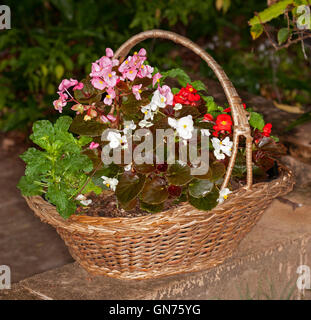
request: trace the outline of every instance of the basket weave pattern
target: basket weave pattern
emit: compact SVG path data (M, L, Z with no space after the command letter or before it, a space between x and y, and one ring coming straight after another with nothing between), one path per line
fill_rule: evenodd
M141 41L150 38L165 38L188 47L205 60L214 71L222 85L231 107L234 123L233 150L222 188L227 186L234 164L240 136L244 136L246 140L247 180L246 186L233 192L224 203L207 212L198 210L187 204L162 212L147 216L128 218L115 218L80 216L73 215L66 221L60 216L55 207L44 200L41 196L25 197L29 206L41 220L54 226L68 247L73 258L91 274L104 275L121 279L146 279L186 272L198 271L216 266L230 256L241 240L253 227L274 198L287 193L293 188L294 180L291 171L281 165L279 177L273 181L252 185L252 165L251 152L252 140L246 114L242 106L241 101L234 87L221 68L205 51L189 40L171 32L158 30L152 30L137 35L130 39L116 52L115 57L125 57L131 48Z

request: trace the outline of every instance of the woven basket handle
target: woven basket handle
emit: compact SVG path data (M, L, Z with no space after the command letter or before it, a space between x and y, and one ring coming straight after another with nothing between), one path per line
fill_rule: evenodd
M234 165L238 151L239 139L240 135L246 137L246 154L247 176L247 180L246 189L250 189L252 185L252 140L251 133L245 110L244 109L240 98L232 83L218 63L205 51L192 41L182 36L172 32L163 30L150 30L148 31L142 32L132 37L123 44L116 52L114 56L116 58L124 58L135 45L149 38L158 38L167 39L187 47L203 59L215 73L223 88L230 106L234 124L233 129L233 148L232 153L227 170L224 181L221 188L227 187Z

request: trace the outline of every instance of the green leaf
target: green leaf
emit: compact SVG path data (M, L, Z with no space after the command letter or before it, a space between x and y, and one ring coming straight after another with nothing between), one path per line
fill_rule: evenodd
M262 115L256 112L251 112L251 114L249 122L252 127L256 129L262 130L265 124L264 120Z
M25 153L20 156L21 159L24 160L27 164L25 172L26 176L32 177L37 176L38 176L45 173L51 169L51 163L44 154L45 153L34 148L29 148Z
M141 193L141 197L142 201L148 204L153 204L151 205L163 203L168 197L168 192L166 186L166 180L158 176L155 176L151 181L147 181Z
M278 33L277 38L278 36L278 42L280 45L285 42L286 42L289 37L291 33L291 31L287 29L289 28L283 28L279 30Z
M195 179L190 182L188 187L189 195L192 197L196 198L200 198L204 197L213 189L214 185L214 183L208 180L203 180Z
M93 192L98 195L102 193L102 188L99 188L101 187L95 185L91 179L88 184L86 186L83 191L83 194L86 194L90 192Z
M199 91L207 91L207 88L203 82L199 80L198 80L191 82L191 84L193 87L194 88Z
M117 165L113 164L109 164L111 165L103 165L103 167L95 172L92 178L92 180L94 183L96 185L100 187L105 190L109 189L103 184L103 179L100 177L105 176L111 178L115 177L120 169Z
M42 148L48 150L51 146L51 145L54 141L54 128L50 121L46 120L38 120L40 121L36 121L33 125L33 132L30 136L31 140Z
M22 176L18 183L17 188L20 189L21 193L25 196L31 196L40 195L43 193L41 189L43 188L38 184L34 183L34 181L28 177L24 176Z
M152 204L148 204L141 201L140 204L141 209L151 213L155 213L160 212L164 210L164 202L160 204L156 205Z
M210 168L212 175L211 181L215 182L216 181L224 177L224 176L226 172L226 168L223 162L216 161L211 164L210 163Z
M252 26L250 30L251 35L253 40L257 39L262 34L264 30L263 26L260 24L256 24Z
M92 141L92 138L88 136L81 136L79 140L78 139L78 143L81 147L86 145Z
M139 195L143 188L145 183L145 176L140 174L136 174L125 172L121 175L121 177L115 191L118 200L122 204L126 204L128 203Z
M191 83L191 79L190 78L186 73L185 71L179 68L175 68L162 73L161 83L168 77L174 78L178 78L177 79L180 85L184 87L189 83Z
M59 118L58 118L54 126L54 129L58 131L63 131L67 132L73 120L72 119L70 116L63 116Z
M56 205L57 210L64 219L66 219L70 217L70 215L74 214L76 209L76 205L74 200L69 200L69 198L59 185L50 185L46 194L47 199L53 204Z
M187 165L183 166L177 163L173 164L168 166L167 174L167 178L170 185L171 184L179 186L184 185L191 181L193 178L190 174L190 169Z
M295 0L283 0L278 2L274 4L264 10L257 15L253 17L253 18L249 20L249 25L253 26L254 25L258 24L263 23L263 24L270 21L275 18L283 14L288 5L292 4Z
M103 124L98 122L94 120L85 121L83 115L77 115L74 119L70 127L70 131L77 134L92 137L101 136L102 132L109 126L107 124Z
M206 103L206 105L208 113L213 112L211 111L216 111L218 110L218 106L217 105L214 101L214 98L211 96L203 96L202 98Z
M201 198L197 198L193 197L189 194L188 197L189 203L195 207L200 210L210 210L214 208L217 204L217 200L219 197L219 192L217 188L215 186L208 194L207 196Z
M74 92L74 96L77 101L82 104L90 104L95 102L99 102L101 100L102 92L93 87L93 86L88 78L86 79L84 79L80 82L82 82L84 86L83 86L82 90L75 90Z
M62 166L58 168L60 171L59 173L57 169L57 173L61 174L61 173L65 174L67 171L76 172L83 170L85 173L90 172L93 168L93 164L91 160L92 159L89 159L87 155L82 154L78 153L72 153L74 154L69 154L64 156L62 160Z
M175 118L180 118L184 117L188 115L192 115L193 118L196 118L200 116L200 112L199 111L196 107L190 106L183 106L181 110L175 111Z

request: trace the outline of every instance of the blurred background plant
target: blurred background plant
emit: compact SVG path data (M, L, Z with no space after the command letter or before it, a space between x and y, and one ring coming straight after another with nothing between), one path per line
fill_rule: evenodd
M34 120L45 118L52 119L55 114L52 102L56 97L57 87L62 78L82 78L90 71L91 63L104 54L106 46L116 50L120 44L139 31L157 28L171 30L186 36L195 41L215 57L222 66L236 87L275 101L277 107L284 108L291 112L302 112L310 102L311 88L310 57L310 48L307 41L303 50L298 42L276 51L268 36L258 36L259 30L254 37L254 27L250 28L249 23L258 16L253 12L261 12L275 5L269 1L249 0L246 5L244 0L159 0L155 1L135 0L107 0L103 1L87 0L26 0L22 2L7 0L6 4L10 6L12 15L11 30L0 30L0 130L28 129ZM161 66L162 70L179 66L203 77L215 78L210 69L189 51L178 48L172 43L158 40L150 40L144 44L149 53L149 63ZM274 9L270 20L260 21L276 31L287 27L286 15L292 13L283 9L275 13ZM296 7L301 1L280 1ZM303 119L308 119L308 112Z

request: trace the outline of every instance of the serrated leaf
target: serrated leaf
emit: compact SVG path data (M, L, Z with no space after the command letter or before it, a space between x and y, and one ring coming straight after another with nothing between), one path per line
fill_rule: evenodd
M17 185L17 187L21 192L24 196L31 196L40 195L43 193L41 189L42 189L40 185L39 184L35 184L33 180L28 177L24 176L22 176Z
M162 203L167 199L169 194L168 193L166 185L166 181L162 177L156 176L151 181L147 181L141 193L141 197L142 201L148 204L158 204Z
M214 100L215 99L211 96L203 96L202 98L206 103L206 105L208 113L210 113L214 111L217 111L218 109L218 107Z
M183 166L177 163L168 166L167 175L167 177L169 184L180 186L184 185L191 181L193 178L190 173L190 169L187 165Z
M54 128L51 122L47 120L39 120L34 123L32 128L33 132L30 136L31 140L42 148L48 150L51 146L51 145L54 141Z
M76 205L74 200L70 200L64 191L64 190L61 189L59 185L50 185L46 194L47 199L53 204L56 205L57 210L64 219L66 219L70 217L70 215L74 214L76 209Z
M117 198L120 203L125 205L138 196L142 190L144 186L145 182L145 176L141 174L136 174L132 173L124 172L121 176L115 192Z
M250 118L249 122L252 127L256 129L262 130L265 125L265 123L262 115L256 112L251 112Z
M191 79L190 78L186 73L185 71L179 68L175 68L162 73L161 84L167 77L176 78L181 86L185 87L188 84L186 83L191 83Z
M208 194L207 196L201 198L197 198L193 197L189 194L188 197L189 203L195 207L200 210L210 210L214 208L217 204L217 200L219 197L219 192L217 188L215 186Z
M191 84L193 87L194 88L199 91L207 91L207 88L203 82L199 80L198 80L191 82Z
M73 120L72 119L70 116L63 116L59 118L58 118L54 126L55 130L62 131L68 131L69 128Z
M213 189L214 185L215 184L211 181L209 180L205 180L193 179L189 184L188 189L190 196L196 198L200 198L204 197Z

